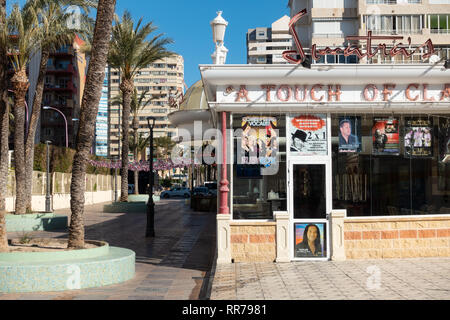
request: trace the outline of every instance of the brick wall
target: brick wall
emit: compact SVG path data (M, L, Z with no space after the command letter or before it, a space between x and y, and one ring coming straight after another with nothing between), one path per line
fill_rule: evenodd
M436 217L408 217L380 218L376 220L368 219L356 219L346 218L344 224L344 234L346 255L347 259L370 259L393 258L437 257L450 257L450 216L438 216Z
M273 262L276 258L276 222L230 222L231 250L231 257L236 262Z

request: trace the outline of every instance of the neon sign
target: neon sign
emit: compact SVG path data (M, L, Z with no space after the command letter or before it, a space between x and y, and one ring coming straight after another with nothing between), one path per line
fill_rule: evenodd
M429 58L435 51L432 41L429 39L419 47L413 50L408 50L401 42L388 50L385 43L379 43L376 49L372 49L372 40L403 40L404 36L373 36L372 31L368 31L367 36L352 36L346 37L346 40L353 41L366 41L367 46L365 51L355 46L349 45L344 49L339 47L334 49L327 47L324 49L317 49L317 45L313 43L311 50L311 56L315 61L319 60L321 56L328 54L335 55L343 53L345 57L355 55L361 59L365 57L369 59L376 55L380 49L384 55L394 57L398 55L402 55L409 58L416 52L422 48L428 49L426 53L421 57L424 59ZM307 14L307 10L305 8L292 18L289 24L289 29L292 35L297 48L297 50L292 50L283 52L283 58L289 62L295 64L299 64L306 60L306 55L297 33L295 29L295 25L301 18ZM411 46L411 37L408 37L408 45ZM300 55L299 59L295 56Z

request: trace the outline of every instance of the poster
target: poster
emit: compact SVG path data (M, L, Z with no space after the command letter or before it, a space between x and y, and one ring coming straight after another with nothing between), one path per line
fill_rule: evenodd
M374 155L400 155L400 145L399 124L399 120L394 118L375 118L372 130L373 152Z
M439 141L439 160L442 162L446 163L450 163L450 118L440 118L439 121L438 133Z
M242 118L242 131L243 129L241 144L241 164L260 165L264 168L267 168L271 166L275 163L279 145L278 140L278 134L277 121L276 117L268 117L251 116Z
M362 141L361 134L361 117L339 117L339 153L358 153L362 151L362 147L361 142Z
M327 126L327 115L321 114L317 115L302 115L290 119L288 126L289 145L289 149L292 156L303 156L324 155L328 155Z
M405 157L431 157L433 154L433 138L432 131L433 123L432 119L406 118L405 121L405 132L404 136L405 150Z
M314 223L310 224L306 223L294 223L295 245L294 258L327 258L326 235L326 223Z

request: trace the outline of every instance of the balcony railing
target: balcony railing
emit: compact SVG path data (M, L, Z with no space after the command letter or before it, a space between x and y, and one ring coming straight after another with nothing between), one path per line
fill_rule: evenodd
M411 4L421 4L422 2L422 0L409 0L405 1L395 0L366 0L366 4L372 5L373 4L385 4L389 5L404 4L406 3Z
M433 34L450 34L450 29L432 29L429 31Z
M372 34L377 35L398 35L417 34L421 34L423 30L419 29L413 29L409 30L405 29L401 30L382 30L378 29L372 30L367 29L366 32L368 31L372 31Z
M313 38L344 38L344 34L342 33L313 33Z

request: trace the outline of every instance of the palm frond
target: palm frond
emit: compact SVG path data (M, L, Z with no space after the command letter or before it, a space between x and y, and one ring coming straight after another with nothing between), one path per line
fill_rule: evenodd
M108 59L109 64L114 68L119 69L124 79L133 80L136 74L142 69L154 62L163 58L173 55L174 54L164 47L174 41L168 38L163 38L163 33L152 37L151 36L157 29L152 22L143 25L143 18L139 19L135 25L129 12L125 11L120 21L119 17L115 17L115 25L113 26L112 37Z

